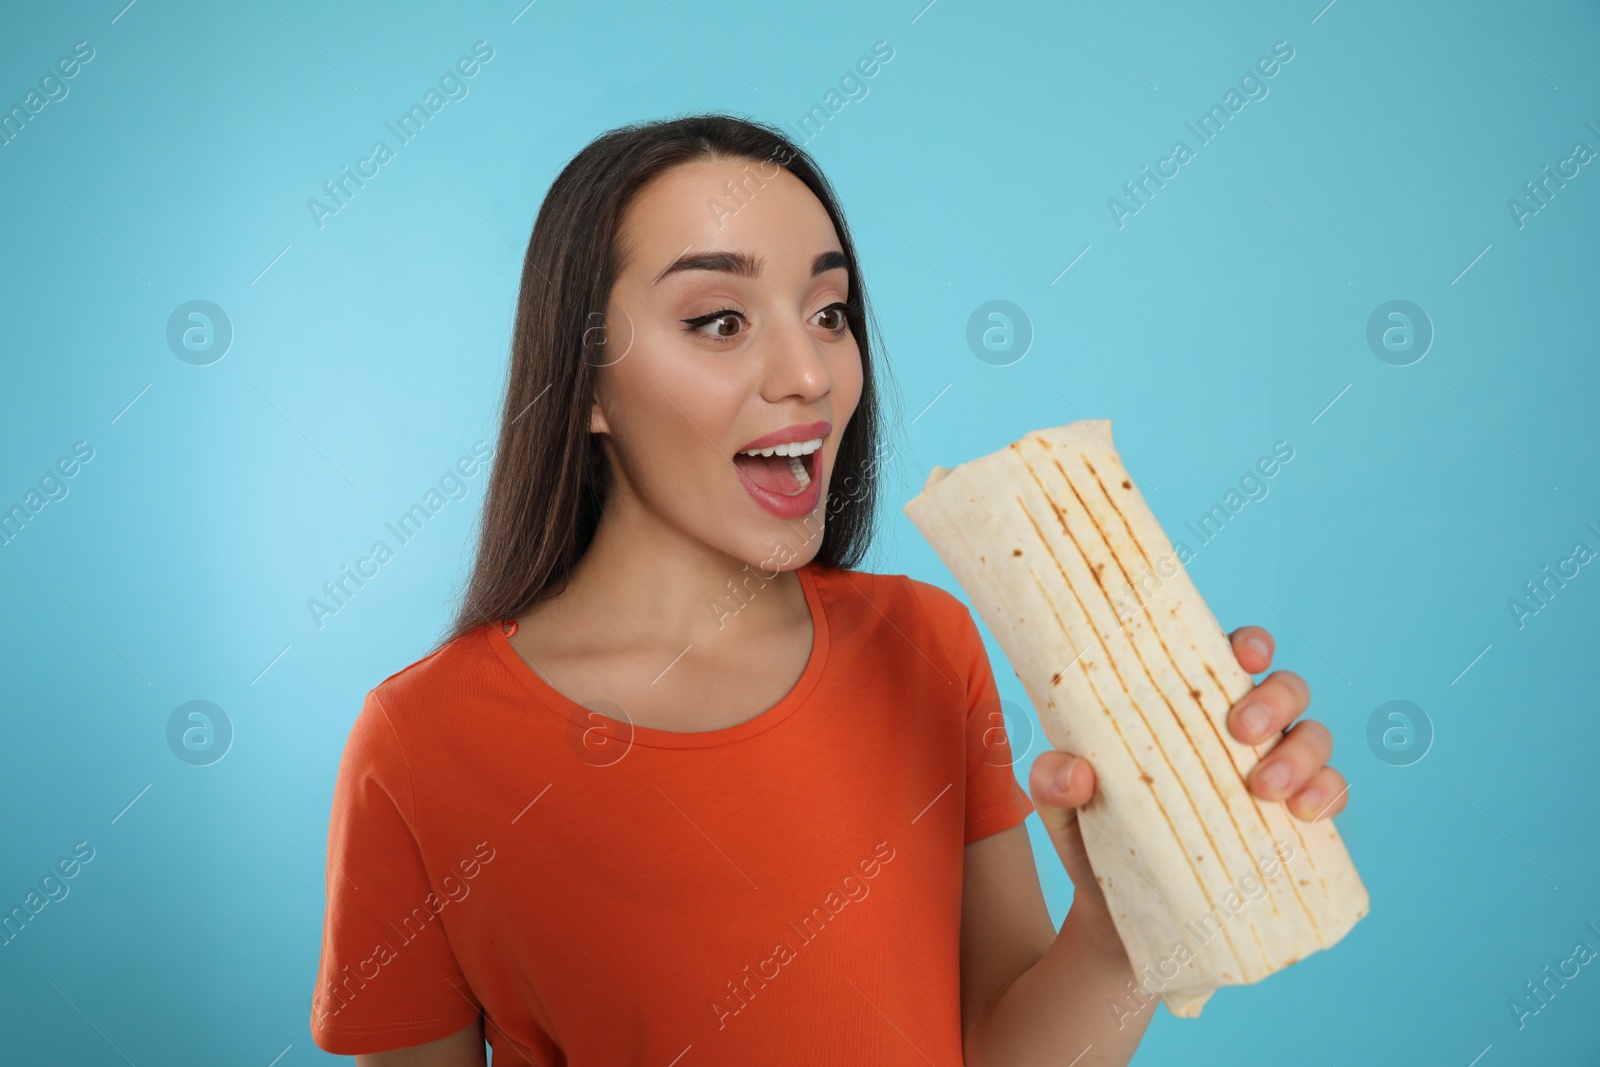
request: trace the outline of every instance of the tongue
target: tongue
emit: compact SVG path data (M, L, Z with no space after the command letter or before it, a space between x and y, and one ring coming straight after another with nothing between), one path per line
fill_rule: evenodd
M776 495L785 496L795 495L802 486L791 468L788 457L776 455L768 457L753 457L738 453L734 458L735 463L746 478L757 486Z

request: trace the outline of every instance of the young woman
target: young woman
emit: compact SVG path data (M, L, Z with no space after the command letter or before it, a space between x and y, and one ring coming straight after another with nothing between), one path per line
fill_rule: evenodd
M370 690L343 753L330 825L325 934L311 1025L318 1046L368 1064L483 1065L486 1037L496 1065L1047 1064L1126 1064L1153 1014L1109 1011L1134 976L1087 860L1075 813L1095 792L1093 768L1065 753L1045 752L1031 764L1031 802L1016 785L1008 742L991 729L999 696L972 614L951 593L908 577L855 570L871 535L883 430L865 289L849 231L829 185L802 151L772 129L728 116L706 115L616 129L588 145L560 173L540 209L525 260L507 392L476 562L458 619L442 646ZM1306 820L1343 809L1345 789L1322 724L1298 722L1252 776L1252 790ZM1309 703L1304 681L1278 670L1228 713L1233 736L1254 743L1286 728ZM1023 820L1036 809L1076 891L1060 931L1050 920ZM1232 634L1237 659L1252 674L1269 668L1271 636L1249 626Z

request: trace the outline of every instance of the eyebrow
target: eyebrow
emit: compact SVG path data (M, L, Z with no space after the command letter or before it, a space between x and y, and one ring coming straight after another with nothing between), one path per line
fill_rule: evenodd
M694 254L681 254L658 275L651 285L672 272L695 270L722 272L753 279L760 276L765 261L745 252L733 251L708 251ZM810 274L814 277L832 269L845 268L848 272L848 262L842 251L828 251L818 255L813 259Z

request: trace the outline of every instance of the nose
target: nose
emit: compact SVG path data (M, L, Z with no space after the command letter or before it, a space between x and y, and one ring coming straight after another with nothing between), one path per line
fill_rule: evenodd
M820 340L810 331L805 322L794 320L769 334L763 353L762 395L768 402L777 403L793 398L805 402L813 401L827 394L833 386L833 377Z

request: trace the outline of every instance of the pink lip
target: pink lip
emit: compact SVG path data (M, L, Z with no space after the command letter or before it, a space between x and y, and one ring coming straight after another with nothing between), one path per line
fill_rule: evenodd
M794 496L782 496L763 489L751 482L735 464L735 469L743 486L756 502L774 516L787 520L799 518L814 511L819 505L823 479L821 475L821 449L814 453L816 472L807 488Z
M823 478L823 450L819 449L804 459L812 478L806 489L793 496L782 496L763 489L746 478L735 462L734 467L744 488L761 507L778 518L789 520L799 518L814 511L820 503ZM800 442L827 436L832 430L831 422L818 421L806 424L793 424L754 440L739 449L740 453L753 449L764 448L783 443Z
M751 441L735 451L742 452L752 449L769 447L782 443L796 443L827 436L831 431L831 423L825 420L806 424L793 424Z

